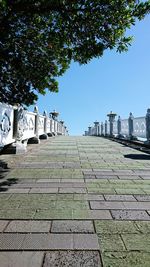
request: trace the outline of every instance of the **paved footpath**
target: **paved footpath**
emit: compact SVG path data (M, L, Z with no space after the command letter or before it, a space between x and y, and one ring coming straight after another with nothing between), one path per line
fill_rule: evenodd
M29 152L25 155L1 155L0 161L8 164L9 169L1 170L0 181L0 267L99 267L150 267L150 156L141 152L103 138L93 137L57 137L42 141L40 145L29 145Z

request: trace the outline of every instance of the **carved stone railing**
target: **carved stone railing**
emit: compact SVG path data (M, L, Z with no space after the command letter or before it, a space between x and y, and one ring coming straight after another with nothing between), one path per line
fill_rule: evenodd
M127 119L121 119L119 115L118 120L114 120L117 114L110 112L110 114L106 115L109 117L109 121L106 120L105 123L94 122L94 126L90 126L86 132L85 130L85 135L88 136L106 136L124 138L133 140L134 139L139 139L144 141L149 144L150 144L150 109L148 109L147 112L146 116L134 118L133 114L131 113L129 114L129 118Z
M68 135L68 131L66 127L63 122L57 120L47 116L46 112L43 113L43 115L39 114L37 106L35 107L34 112L30 112L26 110L21 106L17 107L16 105L15 107L6 104L0 103L0 150L6 146L11 145L11 147L15 148L16 152L21 153L26 151L26 147L27 143L40 143L40 139L46 139L50 136L63 135Z

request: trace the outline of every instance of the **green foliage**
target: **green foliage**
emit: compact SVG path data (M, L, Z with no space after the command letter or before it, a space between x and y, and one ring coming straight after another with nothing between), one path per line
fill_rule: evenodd
M45 88L52 92L57 92L58 88L57 77L63 74L70 65L71 60L84 64L88 63L93 57L101 57L106 49L115 49L120 52L128 50L128 46L131 44L132 38L124 36L126 29L134 25L137 19L141 20L150 10L150 1L122 0L81 0L77 1L73 0L38 0L0 0L0 27L1 31L0 48L0 101L7 102L12 104L17 103L28 105L33 104L37 99L37 93L45 94Z

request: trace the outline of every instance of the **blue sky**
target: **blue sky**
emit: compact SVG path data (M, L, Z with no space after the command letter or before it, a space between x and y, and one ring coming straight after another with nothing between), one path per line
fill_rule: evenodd
M129 33L134 36L134 41L128 52L120 54L113 51L106 51L102 58L92 60L89 64L81 66L77 63L72 63L69 70L65 73L63 77L59 78L59 93L47 93L46 96L40 96L37 104L41 114L45 110L49 112L55 109L61 113L59 118L64 120L69 130L69 135L82 135L89 125L90 125L96 120L100 122L106 120L106 114L111 110L115 112L123 118L127 118L131 111L135 117L144 116L148 107L150 107L150 31L150 16L147 16L143 21L139 22L131 29Z

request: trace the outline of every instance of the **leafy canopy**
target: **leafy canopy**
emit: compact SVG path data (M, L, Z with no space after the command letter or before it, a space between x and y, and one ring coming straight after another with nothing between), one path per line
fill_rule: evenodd
M141 20L150 10L150 1L122 0L51 0L0 0L0 29L1 33L0 42L0 101L12 104L17 103L28 105L33 104L37 99L37 93L45 94L45 88L52 92L57 92L58 88L57 77L63 74L70 65L71 60L84 64L88 63L93 57L101 57L106 49L111 49L115 48L118 52L127 51L132 39L133 38L124 36L126 29L134 25L137 19Z

